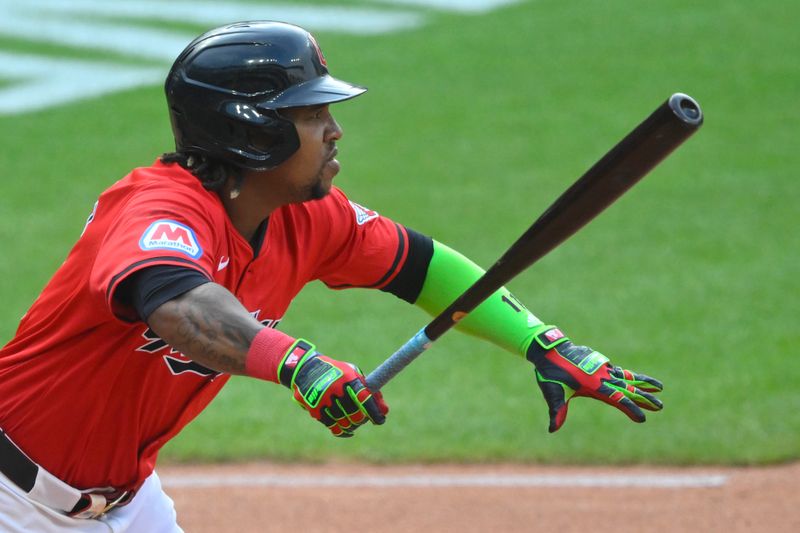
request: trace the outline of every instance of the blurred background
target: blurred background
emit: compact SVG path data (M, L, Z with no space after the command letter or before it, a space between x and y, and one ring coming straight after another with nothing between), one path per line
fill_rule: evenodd
M12 338L17 322L74 244L99 193L134 167L146 165L173 146L161 84L172 60L196 34L236 20L271 19L297 23L315 33L334 76L370 87L367 95L332 108L345 133L339 147L342 170L336 182L353 200L446 243L487 268L560 193L673 92L685 92L700 101L706 122L698 133L599 218L508 285L541 320L558 325L576 341L602 351L616 363L663 380L665 409L640 426L599 403L577 399L561 432L547 435L547 411L527 361L454 331L449 333L383 390L392 410L385 427L362 429L354 440L336 441L296 407L284 388L236 377L210 407L162 452L169 461L270 459L318 461L343 458L380 462L431 461L592 463L751 464L793 461L800 450L800 366L793 359L798 342L799 156L795 148L800 130L800 36L795 28L800 6L787 0L766 3L672 0L651 4L619 0L572 2L545 0L358 0L290 2L99 1L0 0L0 295L0 344ZM366 290L332 291L315 282L295 300L280 329L315 341L322 351L372 370L429 320L423 312L387 294Z

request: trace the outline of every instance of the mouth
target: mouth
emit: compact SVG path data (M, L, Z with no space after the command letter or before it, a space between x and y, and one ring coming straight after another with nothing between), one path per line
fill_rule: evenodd
M338 154L338 148L334 147L325 161L324 166L328 169L331 174L331 178L337 174L341 168L340 164L336 158Z

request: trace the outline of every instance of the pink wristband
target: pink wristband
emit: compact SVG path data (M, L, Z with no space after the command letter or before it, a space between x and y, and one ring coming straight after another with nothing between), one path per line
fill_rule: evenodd
M270 328L263 328L253 340L248 351L245 367L248 376L278 383L277 368L286 353L295 341L294 338L280 331Z

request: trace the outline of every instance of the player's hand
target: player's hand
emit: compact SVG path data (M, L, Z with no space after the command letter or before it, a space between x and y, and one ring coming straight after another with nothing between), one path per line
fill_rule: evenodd
M281 383L292 390L294 399L316 419L323 423L336 437L351 437L358 427L369 421L377 425L383 424L388 410L380 392L373 393L367 389L364 376L360 369L352 364L335 360L316 352L313 345L303 340L298 340L290 349L279 366L278 373Z
M527 359L535 365L536 378L549 408L550 421L549 432L555 432L564 424L570 399L577 396L592 397L619 409L635 422L645 422L645 413L641 410L660 411L663 406L660 400L650 393L660 392L664 386L658 380L611 365L607 357L587 347L575 345L556 328L549 326L537 335L527 351Z

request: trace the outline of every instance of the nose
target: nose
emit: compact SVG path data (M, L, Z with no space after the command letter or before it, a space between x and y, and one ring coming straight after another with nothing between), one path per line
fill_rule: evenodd
M326 132L326 141L337 141L341 139L343 135L343 131L341 127L335 119L331 115Z

